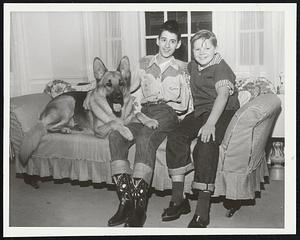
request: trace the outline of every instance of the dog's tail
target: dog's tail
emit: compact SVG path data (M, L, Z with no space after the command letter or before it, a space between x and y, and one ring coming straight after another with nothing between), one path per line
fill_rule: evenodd
M42 121L40 121L26 133L25 134L20 148L19 157L20 162L25 166L27 163L34 150L37 148L41 139L47 132L47 130Z

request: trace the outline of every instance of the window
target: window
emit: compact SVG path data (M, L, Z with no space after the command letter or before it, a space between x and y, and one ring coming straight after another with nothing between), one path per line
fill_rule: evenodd
M239 55L238 57L240 66L260 66L264 65L264 12L250 12L246 11L240 13L238 22L239 24L239 31L238 35L239 43Z
M145 29L146 37L145 35L146 47L146 55L156 54L158 50L158 46L156 44L156 39L159 32L160 27L165 21L170 20L177 20L181 34L182 39L181 40L182 43L180 48L175 51L174 56L178 59L185 61L191 61L191 52L190 39L193 35L193 34L202 29L212 30L212 11L200 12L186 11L176 12L167 11L163 12L145 12Z

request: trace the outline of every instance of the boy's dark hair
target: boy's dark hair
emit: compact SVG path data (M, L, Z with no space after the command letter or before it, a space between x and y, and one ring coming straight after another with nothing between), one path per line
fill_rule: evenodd
M211 40L212 43L214 47L217 47L217 40L216 35L212 32L208 30L201 30L196 33L195 34L191 39L191 45L193 49L193 45L196 40L201 39L207 39Z
M158 37L160 38L163 31L168 31L177 35L177 40L180 41L181 39L181 33L179 32L179 28L178 24L176 20L169 20L167 21L163 24L162 25L159 32L159 36Z

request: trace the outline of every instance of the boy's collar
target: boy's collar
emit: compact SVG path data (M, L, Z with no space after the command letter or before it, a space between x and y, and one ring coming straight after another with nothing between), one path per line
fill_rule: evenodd
M200 71L201 71L206 68L213 65L218 64L221 62L222 58L220 54L218 53L216 53L213 58L206 66L202 67L198 64L197 64L199 72Z
M174 69L178 70L179 68L179 67L173 55L169 61L168 59L168 66L172 66ZM155 63L158 67L159 65L157 59L158 55L157 53L150 61L148 65L148 67L152 66Z

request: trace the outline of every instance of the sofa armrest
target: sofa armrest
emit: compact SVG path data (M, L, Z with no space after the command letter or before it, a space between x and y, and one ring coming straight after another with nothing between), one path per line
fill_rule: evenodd
M10 103L10 113L13 114L21 125L23 132L27 132L32 126L34 126L39 118L39 116L48 102L52 99L49 95L41 93L42 94L34 94L26 95L18 97L11 98Z
M264 94L257 97L253 100L242 106L236 113L233 117L226 131L223 141L224 145L228 146L230 141L233 136L233 133L238 134L234 137L239 137L245 135L246 131L248 134L250 129L251 130L261 122L268 118L272 115L277 115L280 110L281 102L279 98L274 94Z
M250 101L238 110L232 119L227 129L223 140L220 146L218 168L215 183L215 190L214 194L218 196L222 195L229 199L255 199L255 192L260 191L261 187L260 183L264 181L264 177L268 176L268 172L265 155L265 147L273 126L280 110L280 99L274 94L263 94Z
M16 97L10 99L10 141L12 145L13 150L17 155L24 133L26 132L38 122L39 116L43 110L46 105L51 99L49 95L42 93L37 94L32 94Z
M281 101L275 94L263 94L250 101L238 110L232 119L226 131L223 141L221 145L225 154L226 162L224 168L228 167L232 171L238 171L245 172L249 166L251 158L260 157L263 153L265 145L280 109Z

